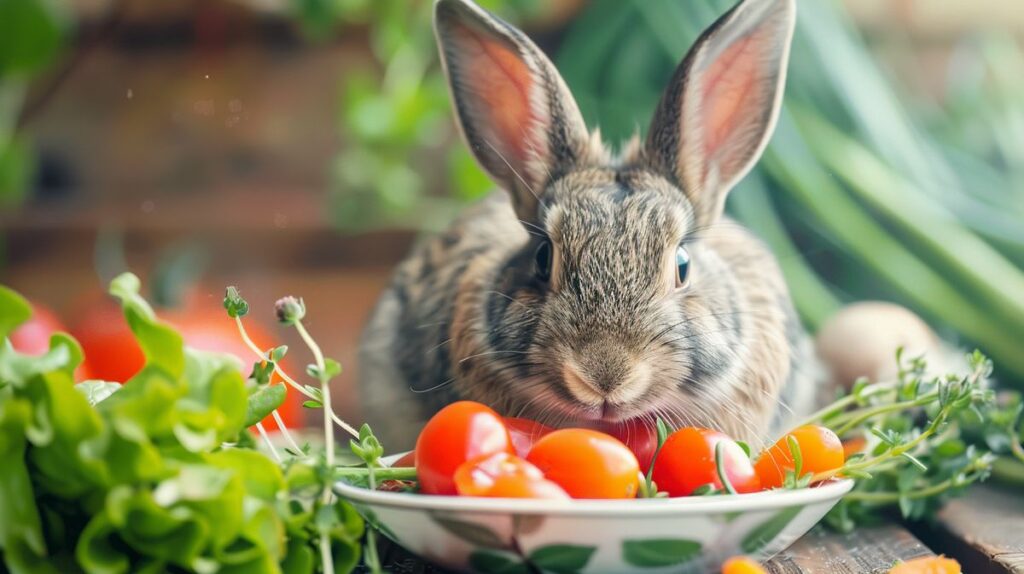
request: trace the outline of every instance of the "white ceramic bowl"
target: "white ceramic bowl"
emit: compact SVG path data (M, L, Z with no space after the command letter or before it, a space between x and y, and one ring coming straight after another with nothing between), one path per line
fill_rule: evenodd
M760 560L768 559L807 532L853 487L853 480L843 479L807 489L691 498L620 500L580 500L562 501L439 496L373 491L338 482L335 493L353 503L360 513L398 544L426 560L453 570L504 574L557 573L689 573L718 572L721 563L732 556L747 555Z

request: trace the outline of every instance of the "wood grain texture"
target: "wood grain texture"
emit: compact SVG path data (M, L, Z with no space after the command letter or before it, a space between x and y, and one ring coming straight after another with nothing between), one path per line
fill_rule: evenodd
M922 528L917 533L937 550L954 557L961 562L965 572L1000 573L1024 574L1024 492L984 485L973 487L966 496L949 502L939 514L936 526L930 529Z
M764 567L772 574L882 574L886 573L897 560L933 555L912 533L897 525L860 528L854 532L846 535L830 532L820 528L813 531L796 542L788 549L767 563Z

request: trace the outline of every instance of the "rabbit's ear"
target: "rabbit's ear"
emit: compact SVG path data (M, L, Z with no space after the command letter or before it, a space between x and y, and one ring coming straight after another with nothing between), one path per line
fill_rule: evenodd
M795 0L745 0L719 19L698 39L676 71L658 107L645 146L645 155L655 169L675 179L693 204L697 223L706 225L721 216L728 191L751 169L766 145L777 119L784 89L787 62L795 21Z
M528 221L537 219L538 200L547 184L571 168L587 144L586 128L577 106L560 75L546 56L520 31L485 11L469 0L438 0L435 5L434 24L442 62L447 76L459 125L467 143L485 170L511 194L518 217Z

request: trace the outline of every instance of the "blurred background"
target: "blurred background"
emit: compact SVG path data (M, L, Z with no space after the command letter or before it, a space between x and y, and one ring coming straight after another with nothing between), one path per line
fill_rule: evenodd
M335 408L344 416L358 418L354 381L358 333L392 268L419 233L439 229L463 206L492 189L456 136L437 62L427 0L0 0L0 281L23 292L84 342L91 376L123 381L137 366L137 352L125 347L122 320L103 295L107 281L125 268L141 274L157 306L198 345L216 345L235 336L219 308L225 284L235 284L249 300L258 340L294 342L273 324L272 302L286 293L306 298L310 327L327 352L349 367L337 384ZM802 0L784 112L765 159L731 196L729 210L770 243L785 269L799 312L812 330L843 303L863 299L891 300L915 309L953 343L979 347L993 357L1001 380L1024 384L1024 5L1016 0ZM481 3L524 28L560 67L590 124L615 143L646 127L663 86L697 34L730 6L730 0L488 0ZM308 359L292 357L296 374ZM289 420L303 417L295 403Z

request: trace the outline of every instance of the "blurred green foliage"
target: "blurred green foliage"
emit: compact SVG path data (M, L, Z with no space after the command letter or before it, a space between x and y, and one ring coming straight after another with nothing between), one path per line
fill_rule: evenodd
M3 0L0 4L0 208L20 202L26 194L34 169L32 158L25 143L15 132L25 92L31 78L51 63L61 50L67 24L58 4L44 0Z
M376 66L347 75L343 83L338 116L339 126L346 144L336 160L333 171L336 184L332 209L342 229L357 230L385 226L438 228L447 223L462 203L481 197L494 187L455 136L445 82L440 72L430 20L433 3L425 0L293 0L292 8L311 36L323 36L340 27L368 24L369 44ZM541 8L540 0L486 0L480 4L514 21ZM451 187L443 193L428 189L427 181L447 180ZM436 177L438 169L446 172L443 178Z

